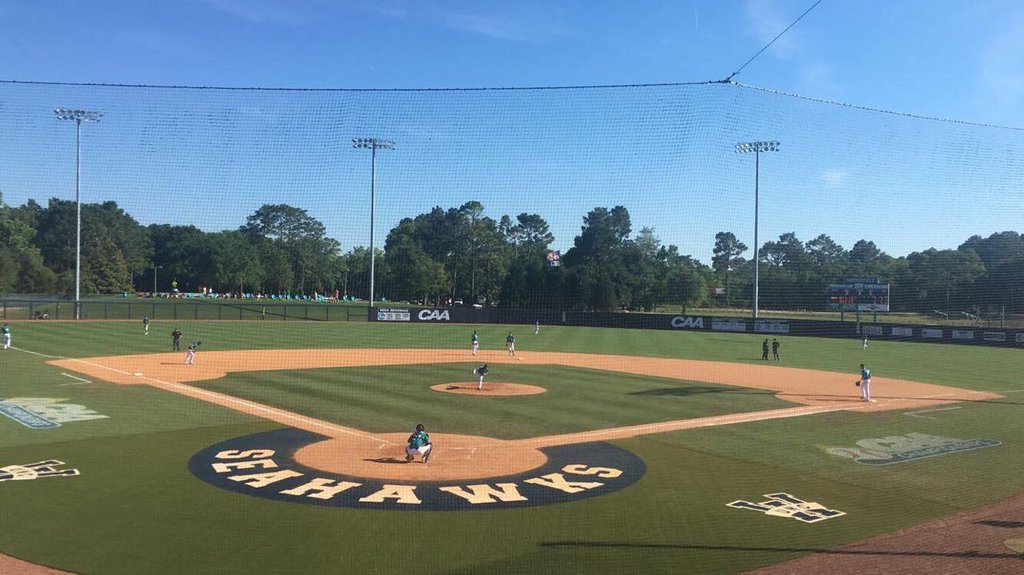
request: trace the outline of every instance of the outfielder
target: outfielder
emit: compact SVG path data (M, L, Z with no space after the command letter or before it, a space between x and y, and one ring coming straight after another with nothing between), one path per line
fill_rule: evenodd
M432 444L423 424L417 424L414 433L409 437L406 449L406 462L412 462L416 453L421 454L423 464L428 463L430 455L432 451Z
M148 316L144 316L143 320L144 328L144 335L149 335L150 320Z
M8 324L5 321L0 328L0 333L2 333L2 349L6 350L11 347L11 330Z
M510 331L506 339L506 343L509 355L515 356L515 337L511 331Z
M471 343L472 355L476 356L479 348L479 338L477 330L474 330L471 339Z

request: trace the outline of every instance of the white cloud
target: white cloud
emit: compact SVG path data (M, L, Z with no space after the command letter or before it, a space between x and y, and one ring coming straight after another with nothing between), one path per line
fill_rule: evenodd
M822 173L821 178L827 188L833 189L837 188L844 187L847 179L848 173L845 169L831 169Z
M788 17L781 14L778 9L778 3L771 0L747 0L744 10L748 26L748 33L754 37L759 43L758 49L772 40L789 25L796 16ZM777 40L766 52L778 58L785 60L792 60L798 52L798 46L791 31Z
M307 24L315 20L315 2L299 2L283 0L201 0L213 8L236 18L262 24L289 25L293 26Z
M554 37L563 36L565 31L559 23L559 16L554 9L546 9L542 11L524 11L520 6L517 13L486 13L452 12L442 15L439 22L442 26L495 39L516 42L540 43Z
M993 121L997 123L1005 123L1005 117L1020 117L1024 112L1024 35L1019 34L1024 25L1024 9L1018 8L1015 13L1003 13L1001 17L1002 25L1000 30L992 34L989 40L979 51L977 57L981 88L979 104L985 117L982 121ZM1023 125L1023 121L1016 121L1015 125Z

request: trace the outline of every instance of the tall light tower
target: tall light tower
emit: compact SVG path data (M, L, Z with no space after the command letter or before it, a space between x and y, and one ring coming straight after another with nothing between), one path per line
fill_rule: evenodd
M375 159L377 150L393 150L395 147L395 142L376 138L353 138L352 141L353 148L371 150L371 195L370 218L370 252L371 256L369 298L369 306L372 307L374 302L375 262L374 241L375 219Z
M758 319L759 305L759 257L758 224L759 196L759 155L763 152L778 152L780 144L778 141L759 141L753 142L739 143L735 145L735 153L755 153L755 202L754 225L754 267L752 309L752 319Z
M75 185L76 201L76 253L75 276L75 297L74 301L75 311L75 320L80 319L80 310L81 248L81 210L80 187L81 129L82 122L98 122L102 116L102 112L80 109L58 108L53 111L59 120L74 120L76 124L76 181Z

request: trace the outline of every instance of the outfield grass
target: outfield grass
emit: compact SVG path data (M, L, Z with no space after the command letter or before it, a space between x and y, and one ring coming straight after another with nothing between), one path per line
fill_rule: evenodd
M0 352L0 397L52 397L88 407L110 418L69 423L52 430L32 430L0 416L0 466L58 458L81 471L81 477L0 482L0 552L82 573L731 573L751 569L995 502L1024 491L1024 444L1020 441L1024 358L1021 350L874 341L865 353L854 340L782 338L782 365L854 373L863 360L878 376L904 378L974 389L1006 391L1006 399L963 404L925 419L894 412L867 414L841 412L651 435L615 442L645 460L646 476L625 490L576 502L512 510L408 513L298 505L259 499L220 490L191 476L186 465L190 456L220 441L279 427L260 419L151 388L76 382L38 356L21 351ZM581 369L509 365L495 366L489 379L542 385L550 390L542 395L486 399L431 392L430 384L471 378L467 364L240 373L197 385L367 430L402 431L424 414L437 420L432 429L511 438L783 406L782 402L760 391ZM147 337L136 323L14 323L14 346L44 355L74 357L170 351L169 332L177 326L206 350L297 348L468 348L470 332L479 329L483 349L501 349L508 327L244 322L154 322ZM687 358L758 364L761 335L542 327L540 336L514 327L522 355L537 350ZM886 466L867 466L827 454L823 448L912 433L1002 441L1000 446ZM737 498L753 501L780 490L847 512L844 517L810 525L724 506Z

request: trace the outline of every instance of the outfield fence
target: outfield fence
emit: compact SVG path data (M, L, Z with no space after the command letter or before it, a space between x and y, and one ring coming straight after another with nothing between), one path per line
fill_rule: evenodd
M264 304L258 303L173 300L156 300L152 301L112 302L108 301L98 302L83 301L80 305L80 320L142 320L145 316L152 320L233 320L274 321L297 320L326 321L366 321L366 307L359 306L304 302ZM4 320L66 320L75 318L75 302L68 300L9 300L0 302L0 316Z
M1013 329L935 325L878 323L849 321L829 321L798 319L758 318L696 314L680 315L639 313L593 312L574 310L520 310L496 308L433 308L392 306L368 308L367 321L387 323L433 323L530 325L616 328L711 332L747 333L773 337L783 336L849 338L930 343L945 343L1024 347L1024 329Z
M930 343L945 343L1024 347L1024 329L983 327L767 318L756 319L722 315L595 312L576 310L536 310L468 307L436 308L401 306L371 307L325 303L263 303L158 300L123 302L81 302L81 320L149 320L260 321L328 321L347 322L480 324L590 327L760 334L769 337L787 336L806 337L853 338ZM74 320L74 302L67 300L40 300L0 301L0 317L4 320Z

